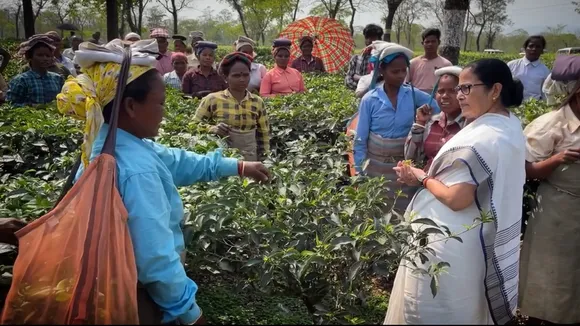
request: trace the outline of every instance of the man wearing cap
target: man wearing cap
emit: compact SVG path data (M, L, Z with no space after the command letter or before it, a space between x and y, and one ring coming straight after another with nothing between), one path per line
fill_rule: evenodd
M191 68L195 68L199 66L199 61L196 55L196 44L201 41L204 41L204 33L200 31L194 31L189 34L191 40L191 44L193 52L193 53L187 57L188 59L188 67Z
M136 42L140 40L141 40L141 38L139 34L133 32L129 32L131 33L126 34L124 38L125 41L130 42Z
M64 56L71 60L71 61L74 60L75 52L78 50L79 46L83 41L82 37L76 36L77 35L70 37L71 43L71 48L68 48L63 51L63 56Z
M163 75L172 71L173 71L172 60L171 61L172 52L168 50L169 43L168 41L169 35L166 29L160 28L154 28L150 34L150 38L154 38L157 40L160 57L157 61L156 68L161 75Z
M55 47L54 54L55 61L68 69L70 73L73 77L76 77L76 69L72 60L63 55L61 51L62 51L63 45L62 39L58 33L54 31L51 31L46 33L53 41L53 46Z

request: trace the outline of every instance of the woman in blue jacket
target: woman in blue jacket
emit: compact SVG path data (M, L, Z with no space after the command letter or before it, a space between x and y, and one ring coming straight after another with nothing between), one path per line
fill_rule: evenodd
M426 93L404 83L409 65L413 52L405 47L389 42L376 41L371 45L372 49L370 61L374 64L373 77L370 90L361 101L358 112L358 121L354 143L354 158L356 171L372 177L384 176L389 182L389 199L398 211L404 212L415 191L412 187L398 185L396 174L393 169L399 160L404 160L404 144L415 118L416 110L422 110L425 114L438 113L439 109L436 102ZM380 72L384 79L383 87L375 87L376 78ZM404 195L397 197L396 193L398 189L402 190Z

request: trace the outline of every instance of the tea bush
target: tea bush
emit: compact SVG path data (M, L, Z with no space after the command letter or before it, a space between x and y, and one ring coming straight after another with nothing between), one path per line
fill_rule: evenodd
M357 110L357 100L343 85L343 77L338 75L304 77L310 93L266 99L272 132L272 152L266 162L272 173L271 183L259 184L239 178L231 178L217 182L196 185L180 189L186 211L185 235L188 252L187 270L200 285L199 302L212 323L319 323L342 324L381 323L389 296L376 283L387 283L402 257L417 257L424 261L429 250L427 234L438 233L457 240L460 236L428 219L414 219L409 222L391 223L397 217L384 202L384 190L391 186L381 179L350 178L346 173L345 153L348 144L344 132L346 122ZM0 216L34 219L49 211L60 192L64 179L78 154L78 147L82 137L80 124L60 115L53 104L41 109L0 107ZM166 117L157 140L162 143L203 153L225 145L222 140L199 131L197 124L191 119L199 101L183 99L175 90L167 90ZM540 103L530 101L515 111L526 123L549 109ZM419 272L431 275L435 294L438 276L447 266L444 262ZM425 225L419 232L412 232L411 223ZM235 150L225 149L226 155L238 157ZM487 222L484 217L474 223Z

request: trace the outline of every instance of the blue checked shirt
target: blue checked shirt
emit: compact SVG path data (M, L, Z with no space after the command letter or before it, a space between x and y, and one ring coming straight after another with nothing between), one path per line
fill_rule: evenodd
M9 84L9 88L7 93L6 100L12 103L13 106L19 107L29 105L46 104L55 100L58 93L60 93L64 83L63 77L53 72L48 72L43 76L32 70L29 70L18 75L11 80Z
M181 90L182 86L182 82L174 69L174 71L167 73L163 76L164 83L167 85L179 90Z

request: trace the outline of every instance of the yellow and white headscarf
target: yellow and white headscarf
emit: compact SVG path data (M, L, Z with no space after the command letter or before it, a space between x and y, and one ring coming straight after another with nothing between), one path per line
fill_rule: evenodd
M98 45L88 42L80 43L78 51L75 52L75 62L81 66L82 74L74 78L69 78L65 83L61 92L57 96L57 106L60 112L71 116L76 119L85 121L84 134L82 148L82 160L84 167L88 166L93 143L104 121L102 113L103 108L115 98L125 43L118 38L105 45ZM155 68L156 59L151 53L158 52L156 40L141 40L130 45L133 55L127 83L130 83L146 72Z

